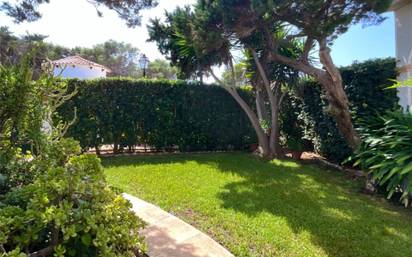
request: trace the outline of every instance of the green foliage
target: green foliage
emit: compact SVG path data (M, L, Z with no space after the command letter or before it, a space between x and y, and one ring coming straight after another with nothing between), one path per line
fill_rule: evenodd
M21 66L12 66L8 68L0 65L0 104L0 149L4 148L7 141L14 145L26 141L28 134L34 134L35 132L40 130L42 113L42 108L36 108L41 102L41 98L42 94L41 87L45 82L41 80L34 82L31 81L33 74L32 70L27 65L23 64L29 62L26 58Z
M339 0L323 1L325 0L309 0L303 1L299 0L277 1L268 1L252 0L252 5L257 9L259 13L265 13L271 16L270 12L276 13L276 20L285 21L296 27L306 35L318 39L324 38L330 40L347 31L350 25L362 22L372 24L378 23L384 19L379 15L388 9L392 1L390 0L346 0L344 4Z
M149 63L149 66L146 72L146 76L149 78L154 79L176 79L177 77L177 73L178 71L176 67L172 67L169 62L164 60L158 59L155 60Z
M97 8L103 5L111 10L115 11L121 19L125 20L127 25L130 27L139 26L141 21L140 11L157 6L157 1L153 0L92 0L88 1ZM26 21L29 22L35 21L41 18L41 14L38 9L40 5L51 2L48 0L31 0L29 1L18 2L4 1L0 6L0 11L2 11L9 16L13 18L14 22L19 23ZM97 14L102 17L102 12L97 9Z
M361 132L363 142L355 154L356 164L360 165L364 170L369 170L373 180L386 189L389 199L395 194L400 194L400 199L405 206L409 205L409 200L412 195L412 124L412 111L405 113L398 111L391 112L366 120Z
M142 239L138 235L138 231L143 225L130 209L130 204L110 189L105 181L99 159L92 155L80 155L80 146L72 139L61 138L68 126L56 118L55 109L73 95L67 93L67 84L63 81L57 81L48 73L39 74L39 78L33 81L33 72L28 61L16 66L5 67L0 65L0 119L0 256L48 256L53 254L57 256L133 256L144 248Z
M407 79L409 80L401 81L396 80L392 81L395 83L393 85L386 88L387 89L394 89L402 87L412 87L412 79Z
M66 120L72 119L73 114L71 110L76 107L78 111L76 123L69 129L68 135L78 139L83 148L98 146L102 144L113 144L117 146L128 147L145 144L154 147L159 150L166 150L176 147L182 151L245 149L253 142L253 133L246 116L237 104L223 88L180 81L154 80L135 80L122 78L87 81L71 80L70 85L78 87L79 93L59 109L60 115ZM244 98L251 100L250 94L244 90L239 90Z
M327 109L328 104L322 97L322 93L319 84L314 81L305 81L301 88L299 90L299 95L305 95L294 100L299 103L300 101L300 112L298 118L302 120L304 136L312 141L315 151L317 152L329 160L340 163L353 153L340 133L333 118L328 114Z
M284 98L282 102L282 111L280 114L280 121L281 119L280 127L283 140L283 144L290 150L297 151L309 151L313 150L311 143L312 136L306 135L304 130L305 126L304 121L300 116L301 110L301 102L299 98L289 96Z
M396 61L392 58L387 58L385 59L379 59L371 60L359 63L355 63L349 66L341 68L341 72L344 83L344 88L351 103L351 109L355 120L357 120L382 113L388 110L392 110L398 108L398 100L395 90L385 90L388 86L393 84L393 80L397 77Z
M71 55L79 55L87 59L99 63L111 69L110 76L130 76L137 77L142 76L141 72L138 67L137 58L139 55L139 50L131 45L123 42L118 42L114 40L109 40L103 43L95 45L91 47L76 47L72 49L49 43L44 42L45 36L34 34L27 34L23 36L17 37L6 27L0 27L0 42L3 42L0 46L0 63L4 65L16 65L22 62L26 53L35 48L34 54L31 58L34 64L35 72L41 70L42 63L46 60L55 60ZM163 75L167 76L171 74L173 70L160 61L153 61L154 65L153 70L157 77Z
M63 166L52 166L40 173L31 184L13 190L1 198L0 221L0 242L7 251L17 250L33 252L51 247L49 254L54 252L56 256L134 256L136 249L143 249L142 240L138 235L138 229L142 227L141 223L130 209L132 205L119 195L115 194L106 184L99 159L93 155L75 155L67 153L68 160Z
M388 110L398 109L398 99L394 90L385 90L385 88L393 84L392 80L396 78L396 63L394 59L389 58L387 59L378 59L354 64L350 66L341 68L342 77L344 81L344 87L349 99L354 123L356 124L365 119L384 113ZM301 103L299 118L304 121L305 138L311 138L315 148L321 155L335 162L341 162L346 159L352 154L352 150L348 146L344 139L340 134L338 130L335 122L328 112L328 108L322 92L319 85L314 81L305 81L296 95Z
M27 33L21 36L16 36L6 27L0 27L0 64L5 65L16 65L24 62L27 53L31 52L30 57L36 75L40 72L42 63L47 59L53 60L61 57L70 54L70 49L60 46L45 42L44 41L47 36L36 34L31 34Z
M209 63L207 59L203 57L197 43L198 38L193 36L193 24L195 17L189 6L186 6L182 8L178 7L173 11L165 13L166 19L166 23L164 23L158 18L150 20L151 24L148 27L149 37L150 35L149 41L158 43L157 44L159 51L169 59L172 65L179 68L179 78L185 78L196 77L196 75L201 75L207 68Z

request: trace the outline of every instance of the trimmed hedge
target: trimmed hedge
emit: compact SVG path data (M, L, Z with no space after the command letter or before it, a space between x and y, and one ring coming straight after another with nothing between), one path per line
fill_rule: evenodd
M68 135L78 140L83 148L94 147L104 144L115 144L115 151L121 146L131 148L136 145L149 145L159 150L202 151L225 150L239 150L248 149L252 143L256 143L255 134L247 117L232 97L223 89L219 87L181 81L153 80L135 80L124 78L113 78L91 81L69 80L70 85L78 89L79 93L58 110L64 119L69 122L73 117L73 109L77 107L77 121L68 131ZM285 99L281 116L283 120L299 120L305 142L305 149L311 148L306 145L307 140L312 141L314 150L333 162L341 162L350 156L352 152L339 132L335 122L328 112L327 103L321 91L319 84L307 79L289 99ZM355 125L360 121L392 109L396 109L398 101L395 90L383 90L393 83L389 80L396 78L396 63L393 58L368 61L341 68L345 89L349 98ZM254 102L251 92L244 90L240 90L241 95L254 107ZM290 135L290 128L283 123L283 135ZM296 117L284 117L290 115Z
M354 123L357 128L360 121L366 120L370 117L387 112L398 108L398 98L396 94L396 90L385 90L385 88L393 84L392 79L396 79L396 61L392 58L385 59L377 59L351 65L340 69L344 83L344 87L349 99ZM303 120L305 125L305 138L311 138L314 145L315 150L328 159L337 162L341 162L349 157L353 153L338 130L336 124L332 117L328 114L327 101L325 100L318 83L309 80L304 82L297 95L300 101L300 107L302 111L299 118Z
M154 147L158 150L169 150L177 148L181 151L241 150L249 148L251 143L255 142L254 133L246 116L239 106L225 90L219 87L180 81L154 80L135 80L124 78L107 79L86 81L74 80L69 81L70 85L77 88L78 94L62 106L59 111L64 120L69 121L73 118L73 109L77 108L77 120L69 130L67 135L78 140L83 148L99 146L103 144L115 144L115 151L121 147L132 147L136 145L146 145ZM241 94L247 99L252 100L247 91L241 90Z

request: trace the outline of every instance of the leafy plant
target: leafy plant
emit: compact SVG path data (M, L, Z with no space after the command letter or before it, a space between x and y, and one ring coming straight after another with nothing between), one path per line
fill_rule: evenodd
M394 112L389 112L384 115L366 120L363 127L360 131L363 139L363 142L355 154L356 164L369 171L375 181L381 186L385 188L388 194L388 198L391 198L395 193L399 193L401 202L408 207L410 197L412 192L412 111L405 113L398 111Z
M385 90L385 88L393 84L392 80L396 78L396 61L392 58L378 59L353 64L349 66L340 68L344 84L344 88L347 93L353 119L356 126L363 120L384 113L389 110L394 110L398 108L398 98L395 90ZM303 130L306 138L310 139L314 143L315 150L328 159L337 163L340 163L348 158L353 152L340 134L335 122L329 114L330 110L327 105L320 87L317 82L310 80L305 80L294 96L302 100L299 109L299 118L303 120L304 125Z
M394 84L393 85L386 88L384 89L394 89L402 87L412 87L412 79L408 79L410 80L401 81L395 80L390 80L394 82Z
M130 209L131 205L128 201L113 192L106 183L99 159L93 155L71 155L65 165L50 167L42 173L29 185L15 189L4 196L0 203L2 207L0 211L0 243L7 253L11 251L37 253L41 252L44 257L53 253L57 256L135 256L139 249L144 249L143 240L138 234L138 229L144 225Z
M184 151L241 149L248 149L250 144L254 142L253 130L245 115L233 99L220 87L180 81L160 80L136 80L125 78L110 78L98 80L87 81L71 80L67 82L72 86L78 88L79 93L59 108L59 114L66 121L73 119L73 109L77 108L77 120L69 129L67 135L79 140L82 147L98 147L103 144L114 144L119 152L122 147L131 148L136 145L149 145L159 150L169 149L177 146L179 150ZM238 91L247 101L252 101L251 92L243 89Z
M289 138L287 139L287 143L288 149L289 149L293 151L300 152L304 151L304 148L303 141L299 139L295 138Z
M281 114L281 130L283 138L284 143L289 150L296 152L302 152L306 150L313 150L313 146L309 139L305 136L304 125L302 118L300 116L301 111L300 108L301 104L301 100L289 94L283 101L283 111Z
M137 233L143 225L130 209L130 203L111 190L106 183L99 158L92 155L80 155L80 147L75 140L63 137L70 123L61 122L54 111L76 92L67 93L67 83L55 79L48 72L42 73L38 79L34 80L30 62L24 62L17 66L4 67L0 65L0 95L2 102L0 106L0 194L0 257L25 256L137 256L144 248L143 240Z

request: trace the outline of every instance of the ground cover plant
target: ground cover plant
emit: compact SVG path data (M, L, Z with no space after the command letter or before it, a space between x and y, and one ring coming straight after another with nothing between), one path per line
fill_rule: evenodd
M354 156L357 165L370 173L373 181L387 192L389 198L396 195L406 207L410 205L410 197L412 194L412 185L411 181L412 171L412 109L407 112L396 111L385 113L376 117L370 118L364 123L361 132L363 138L363 142Z
M289 161L277 161L265 162L248 154L236 153L221 153L219 154L185 154L104 158L103 163L109 183L121 190L158 205L162 208L175 214L210 235L238 256L372 256L409 256L412 251L412 219L410 211L387 203L384 199L372 197L359 192L363 185L361 181L355 181L343 174Z

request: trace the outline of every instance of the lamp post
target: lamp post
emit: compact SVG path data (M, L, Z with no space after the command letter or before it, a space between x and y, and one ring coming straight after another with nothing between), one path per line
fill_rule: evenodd
M139 59L139 65L140 67L143 71L143 77L146 77L146 70L148 67L149 62L150 62L148 58L145 54L142 54L140 58Z

